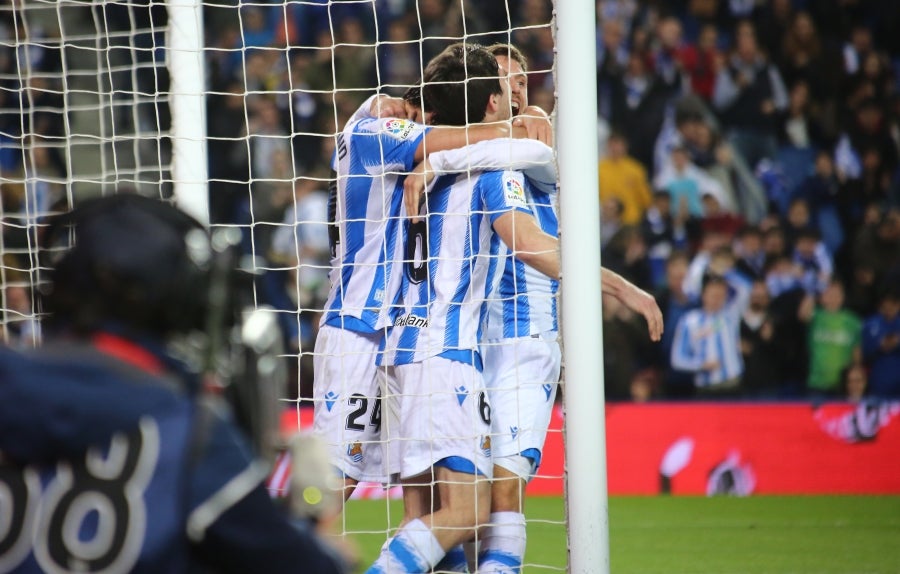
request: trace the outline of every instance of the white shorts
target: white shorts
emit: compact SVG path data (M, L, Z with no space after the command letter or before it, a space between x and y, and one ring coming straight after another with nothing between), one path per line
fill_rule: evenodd
M482 345L482 355L484 363L484 377L492 409L492 441L494 464L505 468L527 480L537 470L551 417L560 374L561 352L556 332L536 337L487 340ZM522 465L514 462L505 465L503 457L524 456L532 461L530 474L524 475Z
M314 420L313 431L325 442L333 464L347 477L361 481L385 482L381 436L381 397L375 361L382 333L369 334L323 325L319 330L315 344L314 367Z
M386 367L384 374L386 381L385 410L386 423L384 435L388 442L386 468L392 474L399 474L400 478L408 478L422 474L436 465L444 466L452 470L491 477L491 467L490 406L485 391L481 373L471 365L438 357L432 357L418 363Z

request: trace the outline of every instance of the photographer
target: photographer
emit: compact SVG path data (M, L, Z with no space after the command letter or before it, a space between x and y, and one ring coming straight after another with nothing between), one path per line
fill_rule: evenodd
M307 528L298 528L271 501L262 484L268 470L222 399L203 391L202 376L172 356L171 343L209 325L210 273L215 255L207 233L195 220L166 203L128 193L92 200L50 222L44 237L45 253L53 258L41 302L46 313L44 347L25 354L0 346L0 495L8 528L0 528L0 572L343 572L342 561Z

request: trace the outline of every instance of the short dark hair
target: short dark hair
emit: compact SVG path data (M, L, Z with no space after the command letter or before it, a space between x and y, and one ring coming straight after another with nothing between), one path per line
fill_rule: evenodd
M524 72L528 73L528 65L527 60L523 53L514 45L507 43L496 43L487 47L488 52L489 52L496 57L503 56L515 61L518 63Z
M701 291L705 291L709 287L718 285L726 288L727 289L729 288L729 284L726 278L720 274L712 273L707 273L703 274Z
M805 240L813 241L817 242L821 240L821 235L819 231L813 228L806 227L799 230L796 236L796 241Z
M738 231L737 238L745 238L751 236L755 236L761 238L763 234L761 230L758 226L754 225L745 225Z
M402 96L403 100L418 108L422 109L422 111L428 113L433 111L433 109L429 102L424 100L421 87L419 86L410 86Z
M484 119L488 103L492 95L503 94L499 76L499 67L494 56L479 45L473 44L457 43L449 47L429 62L423 74L423 85L422 94L424 101L433 108L433 123L458 126L480 122Z

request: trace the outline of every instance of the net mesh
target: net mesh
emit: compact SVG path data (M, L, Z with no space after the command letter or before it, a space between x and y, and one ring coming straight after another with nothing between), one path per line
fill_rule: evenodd
M292 382L284 398L286 428L306 425L313 382L313 352L318 323L327 296L330 255L326 190L333 181L330 170L337 134L360 104L376 91L397 97L419 82L425 64L451 42L514 43L529 61L529 102L551 112L554 105L552 7L547 0L509 0L505 3L456 0L239 1L211 0L203 4L210 222L213 227L237 227L243 231L243 248L265 272L255 286L256 301L273 309L285 339ZM40 319L34 303L39 270L36 249L43 219L89 196L127 190L167 199L173 195L170 102L179 96L170 90L166 37L172 25L164 3L147 0L119 1L32 0L5 3L0 12L0 210L2 222L0 281L0 336L8 344L27 347L40 342ZM378 528L356 525L351 507L340 524L347 533L384 539L400 521L401 510L384 506ZM541 546L541 532L563 537L562 501L547 514L527 514L534 545ZM526 565L558 568L565 564L564 545L527 556ZM396 497L400 491L366 484L355 497ZM561 482L561 461L557 470L549 463L532 486ZM561 449L558 430L549 437Z

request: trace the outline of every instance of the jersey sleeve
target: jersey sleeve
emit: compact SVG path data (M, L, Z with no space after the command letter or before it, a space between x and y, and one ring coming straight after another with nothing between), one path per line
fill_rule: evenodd
M383 165L383 170L398 169L409 171L415 166L415 153L424 136L429 132L431 128L406 119L396 118L366 118L351 126L354 149L359 157L370 167L377 167Z
M374 100L379 97L379 94L374 94L365 100L351 116L347 122L348 125L363 119L376 117L371 114L371 107Z
M525 188L524 175L519 172L511 171L486 172L479 178L477 191L481 194L482 202L492 224L499 217L508 212L514 210L522 211L531 214L532 211L528 204Z
M538 188L548 193L555 193L557 177L552 148L536 140L505 138L498 138L468 145L461 148L436 152L429 154L429 161L434 171L439 174L481 170L511 170L520 171Z

